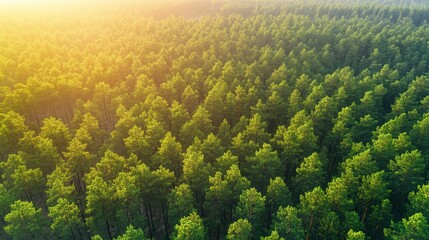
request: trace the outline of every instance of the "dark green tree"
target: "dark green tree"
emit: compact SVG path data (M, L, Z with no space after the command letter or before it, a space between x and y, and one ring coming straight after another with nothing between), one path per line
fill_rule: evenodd
M67 200L68 199L59 198L56 205L49 207L49 216L52 220L51 229L56 233L57 233L60 238L70 238L75 239L84 237L81 235L80 228L84 225L81 221L79 208L76 204Z
M429 225L425 217L421 213L417 213L406 219L402 219L402 222L396 223L396 224L392 222L391 227L392 228L384 229L384 235L389 239L395 240L400 239L425 239L429 237Z
M114 239L117 240L144 240L146 239L144 233L142 229L138 228L137 229L132 226L133 225L129 225L126 230L125 233Z
M364 233L361 231L356 232L352 230L351 230L347 233L347 237L346 240L363 240L367 239L365 233Z
M244 190L240 196L240 199L237 205L236 209L236 213L237 219L241 218L246 219L250 222L254 229L254 235L259 236L262 234L265 227L266 218L265 199L255 188L249 188L251 189Z
M169 223L173 226L179 223L179 220L183 217L188 215L195 211L194 204L194 200L192 192L188 184L181 184L171 191L168 197L168 215Z
M299 213L302 220L305 231L306 240L317 236L317 229L319 228L323 219L329 212L329 207L326 195L324 191L319 187L317 187L312 190L300 196L300 202L298 206L299 208Z
M267 207L268 217L267 225L269 226L271 223L273 217L277 212L280 207L285 207L289 205L292 205L292 199L291 194L288 188L282 178L278 177L271 179L270 178L270 182L267 188L266 197L266 203Z
M41 208L36 209L32 202L17 200L11 205L11 209L9 213L4 218L6 225L4 228L11 238L19 240L22 239L44 239L45 236L44 231L44 221Z
M247 175L253 186L257 189L262 192L266 192L266 188L269 183L269 179L272 179L280 175L280 171L281 163L276 151L272 151L271 145L267 144L263 144L262 148L256 151L255 155L250 157L246 157L244 166L243 167L243 172Z
M173 237L174 240L199 240L204 239L206 234L202 219L201 218L195 211L188 216L184 217L180 219L180 223L175 226L176 231Z
M325 173L323 160L321 158L320 154L314 152L313 154L305 158L301 164L296 170L297 175L292 178L292 185L294 189L298 196L299 195L313 189L318 186L323 186L325 179Z
M280 207L276 215L276 219L274 223L274 228L276 232L278 232L279 236L283 237L285 239L304 239L305 235L301 218L300 219L298 215L298 211L295 207L289 206L285 207Z
M422 213L428 220L429 218L429 184L424 184L426 185L421 185L417 187L417 191L413 191L409 193L408 197L409 203L407 209L410 215L416 213Z
M388 166L389 170L392 171L391 180L392 189L393 191L395 212L400 214L404 210L403 202L404 204L408 194L412 191L416 190L418 185L423 184L426 164L419 151L415 149L414 151L405 153L401 155L396 156L394 160L391 160Z
M228 229L228 233L226 237L226 239L231 240L251 240L252 238L252 224L246 219L239 219L233 223L231 223Z

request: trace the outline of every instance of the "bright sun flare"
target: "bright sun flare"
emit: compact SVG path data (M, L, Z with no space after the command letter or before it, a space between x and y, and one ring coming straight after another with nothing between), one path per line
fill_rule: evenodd
M47 4L60 3L73 2L72 0L0 0L0 4L8 4L12 5L19 4L26 4L30 5L39 4ZM80 1L79 0L77 1L73 1L76 2Z

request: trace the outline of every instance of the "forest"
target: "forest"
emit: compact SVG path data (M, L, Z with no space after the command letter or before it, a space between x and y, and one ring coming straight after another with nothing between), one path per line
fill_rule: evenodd
M337 239L358 240L381 239L429 239L429 6L426 1L381 0L377 1L213 0L186 0L121 4L66 7L60 4L49 7L8 6L0 9L0 239L23 240L31 239L138 240L146 239L199 240L262 240Z

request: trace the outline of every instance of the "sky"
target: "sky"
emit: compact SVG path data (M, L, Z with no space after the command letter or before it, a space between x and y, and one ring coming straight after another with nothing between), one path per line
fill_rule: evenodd
M0 0L0 3L5 4L13 5L14 4L33 4L31 5L38 4L57 4L68 3L72 4L81 3L101 3L99 4L106 3L125 3L136 2L140 3L151 2L174 2L174 0L122 0Z
M72 0L0 0L0 3L5 4L41 4L46 4L59 3L72 2Z
M48 5L69 4L74 4L74 5L83 3L88 4L95 4L93 3L102 4L108 2L115 2L117 3L130 2L133 0L0 0L0 4L7 5ZM139 2L145 2L145 0L141 1Z
M95 14L113 11L135 9L145 9L149 11L156 10L160 3L163 7L168 6L173 6L184 2L196 2L203 1L211 2L215 0L0 0L0 17L9 14L16 15L20 14L29 15L40 14L48 16L49 14L60 15L67 13L74 14L86 13ZM67 17L65 14L63 17Z
M3 8L8 7L6 6L12 7L16 6L25 7L37 6L39 7L43 6L43 7L47 6L62 5L69 5L73 4L75 5L78 3L82 3L85 1L81 0L0 0L0 6L3 6ZM92 1L94 0L89 0Z
M31 9L35 10L46 9L44 10L51 9L65 9L78 7L79 8L84 8L88 6L108 6L113 4L117 6L126 5L128 4L126 3L139 2L145 5L145 1L146 2L151 0L143 0L139 1L133 0L0 0L0 10L12 10L16 8L22 9L22 8L30 10Z
M8 6L12 7L14 6L27 7L36 6L40 7L55 6L98 6L115 5L117 6L131 4L136 4L144 6L147 5L163 3L167 2L184 1L182 0L0 0L0 8L4 8Z

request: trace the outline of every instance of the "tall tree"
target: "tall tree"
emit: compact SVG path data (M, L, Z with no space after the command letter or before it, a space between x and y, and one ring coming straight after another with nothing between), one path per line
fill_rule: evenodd
M135 228L131 225L129 225L126 230L125 233L114 239L117 240L138 240L136 239L142 240L146 240L145 235L142 229L140 228Z
M195 112L192 117L190 121L186 122L182 127L179 134L182 143L184 147L188 147L192 142L195 137L197 137L200 139L204 139L212 132L213 128L212 122L210 118L210 114L204 107L200 106Z
M236 214L237 218L241 218L246 219L250 222L254 229L254 235L258 236L262 235L266 220L265 198L254 188L249 188L251 189L244 190L240 196L240 199L237 205L236 210Z
M102 236L106 237L113 238L114 234L113 230L114 226L114 222L116 206L115 202L113 198L114 194L113 190L108 184L108 183L99 176L91 178L87 174L87 194L86 199L87 203L85 212L88 214L87 223L92 233L100 234Z
M188 112L184 106L178 102L177 101L173 101L170 108L171 124L171 131L174 136L177 137L179 136L179 132L181 128L186 122L190 120L190 117Z
M74 203L67 200L68 199L59 198L56 205L49 207L49 216L53 221L51 225L51 229L56 233L57 233L60 238L68 238L77 239L83 237L81 234L80 229L83 225L80 218L79 214L80 214L78 206Z
M306 240L317 236L317 230L318 229L324 216L326 216L329 212L329 208L328 203L325 192L319 187L317 187L301 196L300 195L299 212L302 219L305 232Z
M43 239L47 236L44 233L44 221L41 208L36 209L32 202L17 200L11 206L11 210L4 218L7 225L4 227L5 231L9 234L12 239L20 240L21 239Z
M365 240L366 238L366 234L361 231L356 232L352 230L351 230L347 233L347 237L346 240Z
M175 240L197 240L204 239L206 234L202 219L201 218L195 211L188 216L184 217L180 219L180 223L175 226L176 231L172 238Z
M226 237L229 240L251 240L252 238L252 224L246 219L238 219L238 220L231 224L230 225L228 229L228 233Z
M267 214L268 218L267 223L267 227L270 226L273 217L277 212L280 207L285 207L289 205L292 205L292 200L291 193L285 183L283 179L279 177L277 177L273 179L270 179L270 183L267 188L266 196Z
M223 155L217 158L215 164L214 164L216 169L221 172L224 173L233 165L237 165L239 164L237 155L235 157L229 149L228 151L224 152Z
M124 143L129 154L134 154L140 159L142 159L148 162L147 158L148 159L151 157L152 153L152 148L147 140L147 138L144 130L139 127L135 125L128 131L128 137L123 139Z
M298 211L295 207L291 206L284 207L280 207L276 215L276 219L274 223L274 228L276 232L278 232L279 236L283 237L285 239L291 239L296 240L304 238L305 234L301 218L300 219L298 215Z
M325 179L325 175L324 164L319 153L314 153L313 154L305 158L301 164L296 170L296 176L292 178L292 184L293 188L298 195L302 194L308 191L313 189L318 186L323 186Z
M257 151L254 156L248 157L246 159L245 164L243 167L243 171L248 177L252 184L258 191L265 192L267 187L269 183L269 179L275 178L280 175L280 171L281 163L276 151L272 151L271 145L264 143L262 147Z
M363 177L361 186L359 187L358 194L358 205L359 211L361 218L361 222L365 223L366 229L371 236L378 236L383 233L381 231L390 220L391 205L388 199L390 192L387 187L388 185L385 179L385 171L380 171Z
M402 219L402 222L396 224L392 223L390 228L384 230L384 235L389 239L395 240L398 239L427 239L429 236L429 225L425 217L421 213L417 213L406 219Z
M224 148L220 139L216 137L217 136L212 133L211 133L206 137L208 138L204 139L201 145L201 150L204 155L205 161L209 163L213 164L217 158L221 156L224 152Z
M58 119L51 117L43 120L43 126L42 124L40 135L41 137L51 139L58 152L61 153L65 151L66 149L67 144L70 140L71 139L71 135L68 127L64 122L59 119Z
M28 127L25 122L25 118L19 114L10 110L9 112L0 114L0 120L1 124L0 131L0 145L3 146L0 151L1 156L4 157L11 153L16 153L18 145L19 139L23 137L24 133L28 131Z
M429 219L429 184L424 184L426 185L421 185L417 187L417 191L414 191L410 192L408 196L409 204L407 207L408 212L410 215L416 213L420 212L421 213L428 219Z
M70 172L67 168L62 166L58 166L51 174L47 176L47 181L46 185L48 188L46 191L47 198L47 202L48 206L52 206L57 203L57 200L61 198L66 199L70 201L74 199L75 195L75 189L71 182L72 180L72 176Z
M232 209L228 208L230 204L230 198L232 197L232 193L228 185L228 183L224 178L222 172L216 172L214 176L209 177L210 187L207 189L206 194L205 202L204 204L207 222L210 231L209 236L214 236L217 238L226 231L226 225L233 220L227 217L232 216Z
M305 157L316 150L317 146L317 138L314 133L314 129L312 120L306 115L305 111L300 111L292 118L290 126L287 129L280 126L279 127L274 138L278 146L280 146L281 152L281 158L285 172L286 179L289 180L294 174L295 170L303 159Z
M73 138L69 144L67 148L67 152L64 153L65 161L66 166L70 169L71 174L73 174L73 182L75 186L77 192L81 194L85 191L85 184L83 180L84 174L89 172L90 167L94 165L94 156L88 152L87 148L87 144L83 143L77 138Z
M155 168L156 167L162 166L171 170L175 173L176 177L180 177L182 173L183 158L182 154L182 146L169 131L161 141L160 147L159 147L157 152L152 158L153 163Z
M414 151L405 153L401 155L397 156L389 163L388 168L392 171L391 180L392 187L394 199L393 203L395 208L395 213L401 214L405 210L403 204L405 201L409 192L416 190L418 185L423 184L426 164L419 151L415 149Z
M169 221L170 225L174 226L179 223L179 220L183 217L187 216L195 211L194 204L194 200L192 192L188 184L182 184L174 188L169 195L168 200L168 207Z
M204 156L201 152L197 152L190 150L188 150L184 158L183 163L183 174L182 176L186 184L188 184L195 196L196 203L201 210L204 199L205 191L209 184L210 166L204 162Z
M262 240L284 240L284 238L279 235L275 229L274 231L272 231L270 236L265 237L261 237Z

